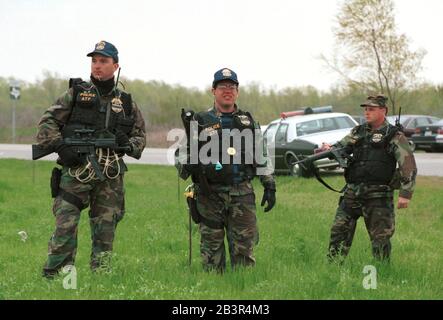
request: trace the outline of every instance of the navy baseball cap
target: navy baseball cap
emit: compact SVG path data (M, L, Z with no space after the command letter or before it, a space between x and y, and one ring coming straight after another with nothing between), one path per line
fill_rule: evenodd
M112 57L117 64L118 62L118 51L116 47L112 44L108 42L104 41L99 41L95 46L95 50L87 54L88 57L90 57L94 55L94 54L98 54L109 57Z
M215 88L216 84L221 81L226 80L232 81L238 85L239 83L237 78L237 74L233 71L232 70L227 68L225 68L218 70L214 75L214 79L212 85L213 88Z

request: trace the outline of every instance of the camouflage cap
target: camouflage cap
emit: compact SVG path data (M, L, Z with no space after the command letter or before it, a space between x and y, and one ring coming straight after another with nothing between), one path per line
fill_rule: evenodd
M218 70L214 75L214 79L212 85L214 89L216 85L216 84L221 81L226 80L232 81L238 85L239 83L237 78L237 74L233 71L227 68L225 68Z
M384 95L378 95L376 96L368 96L366 101L362 104L359 106L363 107L367 107L365 106L372 107L380 107L387 108L386 102L387 104L388 98Z
M109 57L112 57L117 64L118 62L118 51L116 47L112 44L108 42L102 40L95 45L95 49L91 52L86 55L90 57L94 55L94 54L98 54Z

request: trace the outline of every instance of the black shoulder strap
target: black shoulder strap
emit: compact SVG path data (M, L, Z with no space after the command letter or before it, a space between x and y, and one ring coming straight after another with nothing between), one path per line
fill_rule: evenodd
M211 123L211 121L216 121L217 117L216 114L210 111L200 111L202 112L195 113L194 118L198 123L200 125L205 125L209 123Z
M84 84L88 84L89 83L85 81L80 78L70 78L69 81L69 88L72 88L73 90L73 100L72 102L74 107L76 98L79 92L83 87L82 85Z
M68 88L71 89L72 87L73 91L72 108L71 113L68 118L68 123L72 114L72 110L73 110L76 104L76 99L79 92L81 90L85 87L82 86L82 84L89 84L81 78L70 78L68 84Z
M387 142L391 141L394 136L399 132L402 132L402 130L396 126L389 124L388 129L389 131L386 137Z
M255 121L250 112L247 111L243 113L245 114L245 115L249 117L252 123L255 123Z
M120 91L120 98L121 98L124 110L126 116L130 116L132 112L132 98L131 94L124 92Z
M364 124L363 124L356 126L353 130L353 132L360 134L361 132L362 131L366 129L366 125Z
M82 78L70 78L69 81L69 88L71 88L85 81L82 80Z

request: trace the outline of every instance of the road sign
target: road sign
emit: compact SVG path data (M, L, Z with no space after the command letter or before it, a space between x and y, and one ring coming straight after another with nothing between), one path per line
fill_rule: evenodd
M20 82L16 80L11 80L9 84L10 92L10 97L13 103L12 108L12 143L15 144L16 132L16 107L17 101L20 97Z
M10 98L13 100L18 100L20 97L20 86L10 86Z

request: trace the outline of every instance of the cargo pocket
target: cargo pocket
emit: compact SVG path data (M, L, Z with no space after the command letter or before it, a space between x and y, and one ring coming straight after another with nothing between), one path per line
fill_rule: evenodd
M115 218L116 224L122 220L124 216L125 212L125 199L124 194L125 196L125 192L123 189L123 191L119 197L119 204L117 212L116 211Z

